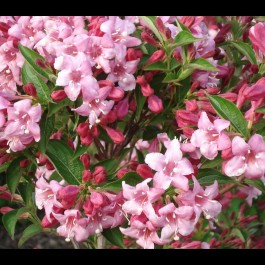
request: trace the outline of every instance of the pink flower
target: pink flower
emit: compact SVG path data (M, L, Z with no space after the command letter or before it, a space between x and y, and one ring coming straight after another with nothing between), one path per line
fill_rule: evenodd
M57 181L53 180L49 183L42 177L40 177L36 183L35 192L35 199L36 205L40 210L44 208L46 216L49 222L51 222L51 214L55 215L54 214L53 209L54 206L59 208L63 207L61 203L59 203L56 197L58 192L63 188Z
M176 208L174 204L170 203L163 207L158 210L159 215L165 217L165 222L161 232L161 239L164 240L171 240L171 236L175 240L179 240L179 238L178 234L185 236L191 234L194 229L195 222L194 221L194 211L193 207L189 206L183 206Z
M257 134L255 134L249 139L248 144L241 137L237 136L232 140L232 152L234 156L224 164L224 173L228 176L238 176L243 175L247 178L254 179L263 177L265 172L265 143L262 136Z
M137 38L130 36L129 35L133 33L136 29L134 24L127 20L123 20L116 16L110 16L108 20L102 23L100 27L101 31L102 31L110 35L115 43L120 43L128 47L130 47L137 46L141 44L141 41Z
M144 212L148 215L149 210L149 206L154 202L157 201L164 192L164 190L160 188L151 188L146 184L148 183L153 179L149 178L140 183L135 186L137 187L133 187L125 183L125 181L122 182L123 191L123 195L126 200L124 204L122 205L122 209L127 213L136 215L140 215L143 211Z
M67 55L61 56L56 58L54 66L55 69L61 70L58 75L56 82L56 86L64 86L65 91L67 95L70 100L75 101L79 95L82 90L82 96L84 101L90 101L94 99L98 96L98 92L99 88L97 81L91 74L91 67L87 57L84 53L79 53L74 57Z
M160 245L167 243L167 241L164 241L159 238L157 234L157 228L148 220L146 216L142 213L142 214L138 216L132 216L130 220L130 227L126 228L120 228L120 230L123 234L131 237L137 239L136 243L145 249L154 249L154 243Z
M265 24L261 22L258 23L252 27L250 29L249 33L249 37L256 51L260 50L264 55L265 53L265 40L264 36L265 32Z
M72 210L66 210L63 215L59 214L54 214L55 218L59 221L61 225L57 229L57 233L61 236L65 237L65 239L68 243L71 239L75 238L76 241L84 241L88 239L89 234L86 228L87 226L87 219L83 218L81 218L81 214L79 210L74 209Z
M183 190L189 190L188 183L188 179L184 176L190 174L194 172L193 168L191 164L187 158L182 158L182 153L180 149L180 145L179 140L175 139L171 141L166 141L166 146L167 150L165 154L157 153L151 153L147 155L145 159L145 163L149 165L150 168L158 172L154 175L154 187L159 188L166 190L170 185L172 183L173 186L179 188Z
M214 200L213 200L218 194L218 184L216 180L213 185L207 186L205 190L202 188L196 178L194 176L192 177L194 184L193 191L190 191L182 193L177 197L177 201L178 201L180 205L192 206L194 209L195 214L196 214L195 222L196 224L202 212L205 215L206 219L214 219L221 211L222 206L218 201Z
M225 150L231 146L231 142L229 138L225 132L222 131L226 128L230 126L230 122L222 119L217 119L212 123L207 116L206 112L202 112L198 122L198 127L199 129L195 131L192 135L191 140L191 144L195 146L200 148L201 154L207 158L207 159L212 160L217 156L219 150Z
M263 193L258 189L254 187L250 186L246 186L241 188L240 187L240 191L247 195L246 201L251 208L252 204L253 199L255 199L260 195Z

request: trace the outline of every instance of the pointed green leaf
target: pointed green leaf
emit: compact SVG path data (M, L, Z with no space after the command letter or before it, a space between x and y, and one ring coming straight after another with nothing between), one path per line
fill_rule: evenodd
M52 135L54 129L55 121L55 115L48 117L48 113L49 112L45 111L42 116L40 124L41 138L39 142L38 141L38 146L42 154L44 154L46 151L47 145L51 135Z
M146 66L142 69L146 70L150 70L148 71L155 70L166 71L167 69L167 65L165 63L158 61L160 62L156 62Z
M50 90L46 83L42 80L30 65L26 62L25 62L22 68L22 80L24 84L29 83L33 83L36 88L38 99L38 101L42 104L46 104L51 101L50 96Z
M145 103L146 99L147 98L143 96L139 87L138 85L135 90L135 96L137 108L136 111L136 119L139 120L140 116L141 113Z
M241 133L245 138L248 138L249 134L247 127L247 122L244 117L240 110L237 108L235 104L219 96L211 95L207 95L209 99L211 104L217 113L220 117L231 122L231 124L237 132Z
M14 240L14 236L16 224L18 219L23 213L27 212L27 208L23 207L24 208L19 208L21 209L11 211L3 215L2 220L4 226L7 231L13 240Z
M174 44L172 44L172 47L184 46L185 45L196 42L197 41L201 40L202 39L198 38L193 37L193 36L190 32L186 31L182 30L184 31L180 31L176 36L174 40Z
M194 69L209 71L219 71L219 70L206 60L202 58L198 58L198 59L192 61L192 63L188 64L187 67L189 69L191 69L196 70Z
M51 68L49 67L43 68L38 65L36 61L37 60L39 60L44 63L45 61L45 60L41 55L30 49L26 47L19 44L19 49L21 53L29 64L33 67L36 72L53 82L57 79L56 78L53 73Z
M143 181L143 177L142 179L136 172L127 172L122 178L107 184L102 187L102 189L111 191L116 192L120 191L122 188L122 183L124 180L126 184L134 186L139 183Z
M247 57L252 64L257 64L257 63L254 51L253 50L249 44L243 42L237 41L231 41L230 43L240 52Z
M19 248L29 239L38 234L42 232L43 232L43 230L41 226L34 224L33 224L29 226L24 230L22 235L19 240L18 245Z
M79 159L74 160L72 159L74 156L74 152L67 144L62 141L58 140L50 140L47 147L46 154L54 166L61 177L66 180L68 184L78 185L81 183L82 179L82 173L84 169L84 167L82 163Z
M23 172L21 168L20 167L20 162L27 158L24 156L20 156L12 161L7 170L6 174L7 184L8 188L13 195L15 192L21 177Z
M265 106L258 108L255 110L255 112L260 113L261 113L265 114Z
M265 186L263 182L259 179L249 179L245 178L244 180L244 184L245 183L251 186L255 187L264 193L265 193Z
M123 243L123 236L120 230L119 231L119 227L114 227L116 228L108 229L104 229L102 233L105 238L111 243L124 249L125 247L125 245Z

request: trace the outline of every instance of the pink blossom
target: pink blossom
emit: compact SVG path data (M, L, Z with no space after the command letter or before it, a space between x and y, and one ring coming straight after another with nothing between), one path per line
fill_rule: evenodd
M193 168L191 164L187 158L182 158L182 153L180 149L180 145L179 140L175 139L169 142L168 141L166 146L167 150L165 154L157 153L151 153L147 155L145 159L145 163L149 165L150 168L158 172L154 175L154 187L158 188L162 188L165 190L169 187L171 183L175 187L179 188L183 190L188 190L188 179L184 176L190 174L194 172Z
M161 216L165 216L165 222L161 232L161 239L164 240L168 240L172 238L172 236L174 240L179 240L179 238L178 234L185 236L191 234L194 229L195 222L194 219L194 211L193 207L189 206L183 206L176 208L174 204L170 203L165 206L159 209L158 212Z
M191 144L195 146L200 148L201 154L207 158L207 159L212 160L217 156L219 150L225 150L231 146L231 142L229 138L225 132L222 131L226 128L230 126L230 122L222 119L217 119L212 123L207 116L206 112L202 112L200 118L198 122L198 127L199 129L195 131L192 135L191 140Z
M132 216L130 220L130 227L126 228L121 228L120 226L120 231L124 234L133 238L137 239L136 242L140 246L145 249L153 249L154 247L154 243L160 245L162 245L168 242L168 241L160 239L157 234L157 229L146 217L143 212L142 214L138 216Z
M89 234L86 228L87 226L87 219L85 218L81 218L81 214L79 210L73 209L69 210L66 210L63 215L61 214L54 214L54 217L59 221L61 225L57 229L57 233L61 236L65 237L65 239L68 243L73 238L77 241L84 241L88 239Z
M261 22L260 22L251 27L249 33L249 37L254 47L258 54L258 50L260 50L264 55L265 53L265 40L264 36L265 30L265 24Z
M196 215L195 222L197 222L202 212L206 218L207 219L214 219L221 211L222 206L218 201L214 200L218 195L219 191L218 190L218 184L216 180L213 185L207 186L205 190L203 189L195 177L194 176L192 177L194 184L193 191L189 191L181 193L177 198L177 200L181 206L184 205L188 206L192 206Z
M228 176L232 177L233 176L238 176L243 175L247 178L254 179L263 177L265 172L265 143L262 136L257 134L255 134L249 139L248 144L241 137L237 136L232 140L232 152L234 156L229 160L225 162L224 169L224 173Z
M250 186L246 186L241 188L240 187L240 191L247 195L246 201L251 208L252 204L253 199L255 199L263 193L258 189L254 187Z
M131 186L125 183L125 181L122 182L123 191L123 195L126 200L124 204L122 205L122 209L127 213L136 215L140 215L143 211L144 212L148 215L149 211L149 207L153 202L157 201L164 192L164 190L160 188L150 188L147 184L153 179L149 178L147 179L146 179L142 182L136 185L136 187Z

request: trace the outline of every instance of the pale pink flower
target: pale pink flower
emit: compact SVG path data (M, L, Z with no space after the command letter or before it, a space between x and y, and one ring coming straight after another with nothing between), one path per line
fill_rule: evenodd
M252 204L253 199L255 199L263 193L258 189L254 187L250 186L246 186L241 188L240 187L240 191L247 195L246 201L251 208Z
M192 135L191 140L191 144L195 146L200 148L200 153L208 159L213 160L218 154L218 150L225 150L231 146L231 142L228 136L223 130L230 126L230 122L222 119L217 119L212 123L207 116L206 112L202 112L198 122L198 127L199 129L195 131Z
M142 182L136 185L136 187L131 186L125 183L125 181L122 182L123 192L123 196L126 200L124 204L122 205L122 209L127 213L135 215L139 215L143 212L144 212L148 215L149 210L149 206L154 202L158 200L164 192L164 190L160 188L151 188L146 184L149 183L152 179L150 178L146 179Z
M146 155L145 162L151 168L158 172L154 176L154 187L159 188L166 190L170 185L172 183L173 186L179 188L183 190L189 190L188 183L188 179L184 176L190 174L194 172L193 168L191 164L187 158L183 158L182 153L180 149L180 145L179 140L175 139L171 141L166 141L167 150L165 154L159 153L151 153Z
M238 176L243 175L247 178L254 179L263 177L265 172L265 143L262 136L257 134L255 134L249 139L248 144L241 137L237 136L232 140L232 152L234 156L224 164L224 173L228 176L232 177L233 176Z
M205 190L203 189L195 177L194 176L192 177L194 184L193 191L189 191L181 193L177 198L177 200L181 206L184 205L188 206L192 206L196 215L195 222L197 223L198 220L201 214L202 212L207 219L214 219L221 211L222 206L218 201L214 200L218 195L219 191L218 190L218 184L216 180L215 181L213 185L207 186Z
M61 236L65 237L65 241L69 242L71 239L75 239L77 241L84 241L88 239L89 234L86 228L87 226L87 219L85 218L81 218L81 214L79 210L73 209L71 210L66 210L63 215L61 214L54 214L54 217L59 221L61 225L57 229L57 233Z
M264 36L265 32L265 23L261 22L258 23L254 25L254 26L250 28L249 33L249 37L252 43L255 50L257 50L256 51L258 55L260 50L261 52L261 53L265 54L265 40Z

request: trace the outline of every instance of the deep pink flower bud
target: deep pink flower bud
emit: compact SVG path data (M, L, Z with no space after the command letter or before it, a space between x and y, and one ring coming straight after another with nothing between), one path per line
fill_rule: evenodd
M13 208L6 206L0 208L0 213L4 215L5 214L9 212L15 210Z
M91 136L94 138L98 137L100 134L99 128L96 126L94 126L91 130Z
M228 92L226 93L217 95L228 100L232 102L236 102L237 98L237 94L232 92Z
M136 169L136 171L141 177L145 179L149 178L153 178L154 174L149 166L145 164L139 164Z
M257 74L259 70L258 65L254 64L251 65L251 70L253 74Z
M160 17L156 17L155 23L158 29L161 33L165 35L165 27L163 22Z
M29 159L25 159L21 161L20 162L20 167L22 168L26 168L29 164L30 160L29 162Z
M112 82L109 80L100 80L99 79L98 84L100 88L106 87L110 87L113 88L114 86L113 82Z
M80 188L77 186L71 185L67 185L69 186L63 187L63 188L59 190L58 194L60 199L61 199L61 203L65 209L67 209L71 208L74 204L77 196L80 191Z
M154 94L154 90L152 89L148 83L145 85L141 86L141 91L143 95L143 96L147 97L152 95Z
M104 127L108 135L112 140L115 144L119 144L123 142L125 139L124 135L119 131L106 126Z
M127 51L126 57L126 61L130 61L142 58L143 54L141 50L137 49L129 48Z
M182 131L185 136L190 139L193 133L194 133L194 129L192 128L187 128L189 127L185 128L182 128Z
M106 181L106 175L107 175L105 167L101 166L96 166L93 175L94 182L97 184L99 184Z
M132 99L129 104L129 109L132 111L136 111L137 105L135 99Z
M137 167L139 164L137 161L132 161L129 163L129 167L133 170L136 171Z
M35 61L38 66L44 69L48 67L47 66L40 58L37 58Z
M146 72L144 76L146 81L148 83L152 81L155 74L153 73L155 72L147 72L147 74Z
M90 215L92 214L94 208L93 204L90 200L86 200L84 204L83 203L83 207L85 214Z
M89 127L88 123L80 123L77 128L76 130L79 135L81 136L85 136L87 135L89 131Z
M243 84L243 85L240 89L238 93L237 101L236 104L239 109L242 107L246 100L245 95L244 97L244 92L246 88L247 90L248 86L247 84Z
M211 87L206 89L207 93L212 94L210 95L214 95L217 94L220 90L220 88L218 87Z
M35 98L37 97L37 93L36 88L33 83L28 83L24 85L23 88L24 92L29 95Z
M39 154L38 159L39 159L39 163L43 165L47 162L47 156L43 154Z
M233 154L232 151L232 147L228 148L224 150L222 150L221 155L222 159L227 160L231 158L232 158Z
M243 96L247 99L251 100L252 101L256 101L260 99L265 97L265 86L264 84L260 84L256 83L250 87L246 87L243 93Z
M214 109L210 103L209 101L198 101L197 104L198 104L198 108L201 110L215 114L216 113Z
M128 113L129 109L128 97L126 97L126 98L120 101L115 107L116 114L118 119L122 120Z
M8 31L10 27L11 26L7 26L9 25L3 22L0 22L0 31L2 31L4 33L8 33Z
M122 99L124 95L124 90L119 87L113 87L110 91L108 97L113 100L118 101Z
M51 94L51 97L53 101L58 102L59 102L66 98L67 96L64 90L55 90L57 91L53 91Z
M192 112L197 110L198 108L197 102L194 98L194 100L187 100L185 101L186 109L187 110Z
M185 110L177 110L176 113L176 120L180 128L188 126L197 126L198 120L198 115L194 114L189 111Z
M92 143L94 139L92 135L90 134L92 133L89 133L85 136L81 136L80 139L82 144L88 146L90 146Z
M54 166L52 164L48 159L45 164L45 166L46 166L48 170L54 170Z
M100 124L103 125L107 125L107 124L115 122L117 120L117 116L115 111L111 110L107 115L101 116L101 120Z
M154 46L158 46L159 44L151 35L144 31L141 33L141 38L146 42Z
M193 92L199 87L200 82L196 80L197 81L193 82L190 88L190 91Z
M158 50L156 51L151 55L146 64L147 65L160 61L162 61L165 56L165 52L162 50Z
M58 224L58 220L51 214L50 218L51 220L51 221L50 223L46 216L44 216L41 222L41 226L44 228L49 228L53 227Z
M131 170L127 169L120 169L119 171L118 169L117 176L119 179L123 177L126 173L131 172Z
M87 169L83 171L82 174L82 180L85 182L87 182L92 179L93 175L91 171Z
M89 169L90 165L90 158L89 154L85 154L81 155L80 159L86 169Z
M140 86L144 86L144 85L148 84L144 75L140 76L137 76L136 83L140 85Z
M100 208L103 204L104 203L104 199L101 193L97 192L92 192L90 198L90 199L94 206L94 208Z
M155 95L150 95L152 96L148 97L148 107L151 111L155 113L159 113L163 111L163 103L161 99Z

